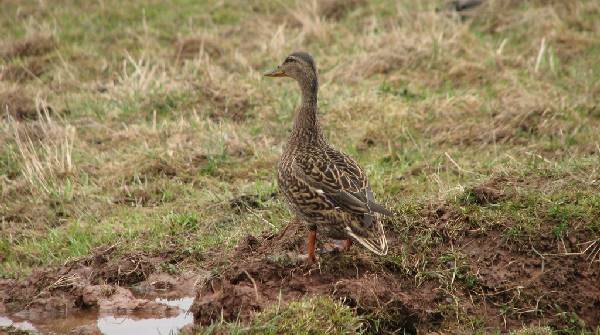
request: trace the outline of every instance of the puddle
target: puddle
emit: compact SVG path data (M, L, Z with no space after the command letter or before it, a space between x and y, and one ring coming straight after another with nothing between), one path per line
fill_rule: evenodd
M83 312L71 313L65 318L49 318L41 322L26 321L13 316L10 318L4 316L0 316L0 327L7 327L11 326L18 329L30 331L37 333L68 333L75 328L82 327L97 329L104 335L163 334L177 334L181 328L194 322L192 314L188 312L193 302L193 297L186 297L178 299L155 298L154 301L163 304L179 308L181 312L175 316L171 317L157 318L138 313L134 313L126 315L100 315L96 312Z
M193 318L192 314L188 312L193 302L193 297L186 297L186 298L170 300L166 299L156 298L155 301L163 304L180 308L183 312L174 317L166 318L142 318L138 319L130 316L123 317L115 316L103 316L98 319L97 326L101 333L105 335L122 335L145 334L176 334L183 327L193 322Z
M30 331L34 331L36 330L34 326L29 322L26 321L22 322L15 322L12 320L6 317L2 316L0 316L0 327L9 327L11 326L18 329Z

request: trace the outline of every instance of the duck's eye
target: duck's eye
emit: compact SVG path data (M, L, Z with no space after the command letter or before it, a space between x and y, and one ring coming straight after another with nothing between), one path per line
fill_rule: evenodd
M293 58L286 58L284 62L284 64L287 63L293 62L296 60Z

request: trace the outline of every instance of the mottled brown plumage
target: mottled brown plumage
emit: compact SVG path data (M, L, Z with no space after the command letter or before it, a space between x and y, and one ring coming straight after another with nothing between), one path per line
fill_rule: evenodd
M387 242L379 215L391 215L391 212L375 202L367 177L361 167L349 156L333 148L327 141L321 129L317 114L318 77L315 62L309 54L302 52L297 52L292 54L275 70L265 75L272 77L290 77L298 81L302 94L302 102L296 112L293 128L278 166L278 180L280 191L285 197L292 212L309 226L309 246L314 245L314 230L334 239L354 239L376 254L383 255L387 254ZM314 252L309 248L309 258L314 259Z

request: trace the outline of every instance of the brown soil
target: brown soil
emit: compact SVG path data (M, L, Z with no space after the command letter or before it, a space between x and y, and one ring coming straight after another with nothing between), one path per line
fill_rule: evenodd
M290 301L308 295L322 294L336 297L363 313L377 313L384 317L386 325L390 328L403 328L414 331L421 324L435 324L442 319L440 313L426 305L436 298L429 285L418 287L410 284L410 278L397 278L360 249L351 251L351 261L344 255L322 255L320 267L308 267L297 257L303 247L304 227L293 222L282 234L276 236L267 234L258 238L249 236L237 246L236 251L230 261L231 265L218 277L212 279L198 291L195 303L192 307L196 323L206 325L221 319L246 321L255 313L274 303Z
M466 315L483 321L485 325L497 329L518 329L525 325L546 324L559 328L573 326L568 313L574 313L585 326L592 329L600 324L600 266L586 259L587 255L549 255L557 252L557 240L549 235L527 242L511 243L503 239L500 232L474 233L467 231L452 235L450 226L458 220L468 220L442 206L424 214L441 242L428 256L430 263L415 271L399 265L393 258L378 259L357 246L344 255L323 255L318 265L307 267L296 256L303 252L304 228L294 223L280 235L248 236L237 248L226 269L218 276L207 282L198 292L192 309L196 323L206 325L221 320L249 320L253 314L272 304L282 303L308 295L322 294L331 296L356 309L361 314L377 318L379 331L395 331L402 329L411 334L420 330L434 330L443 324L455 321L457 309ZM418 253L410 244L403 244L393 232L388 232L391 254ZM446 261L444 256L452 252L463 255L460 260ZM581 250L579 243L588 241L582 237L571 243L572 251ZM435 273L452 275L437 277ZM534 250L545 256L540 257Z
M523 324L532 324L541 319L555 327L570 327L574 321L594 329L600 325L600 266L591 262L590 254L576 255L580 250L577 245L590 239L583 234L577 238L573 236L566 246L567 250L557 250L556 239L549 234L529 243L507 247L498 233L484 238L466 238L462 249L469 259L471 271L478 274L478 293L474 298L475 312L483 308L498 313L503 308L511 309L511 317L506 318L507 328L516 328ZM579 319L573 319L571 313L575 314ZM497 322L501 321L498 315ZM582 244L586 247L590 244Z
M100 331L97 327L96 325L85 325L83 326L79 326L72 330L69 334L72 335L102 335Z

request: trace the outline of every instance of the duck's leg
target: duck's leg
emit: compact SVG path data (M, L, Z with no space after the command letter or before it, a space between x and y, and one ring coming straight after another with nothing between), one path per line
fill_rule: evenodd
M308 262L312 263L316 261L315 251L316 241L316 230L309 229L308 234L307 246L307 250Z

